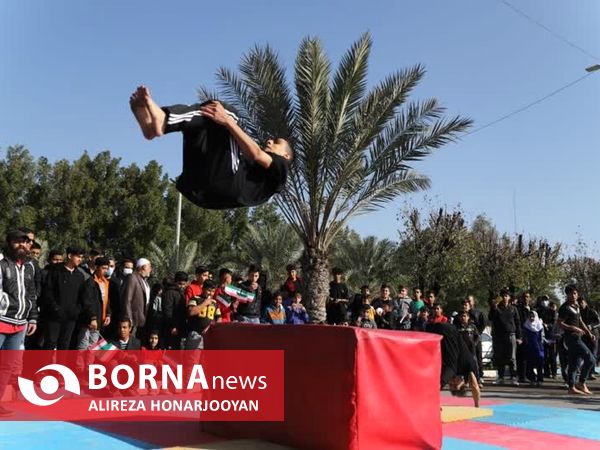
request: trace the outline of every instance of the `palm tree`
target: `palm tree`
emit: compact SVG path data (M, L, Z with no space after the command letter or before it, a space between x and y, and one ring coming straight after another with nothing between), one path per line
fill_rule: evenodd
M343 56L335 74L318 38L307 37L301 42L295 62L294 94L287 82L284 68L275 52L269 45L255 47L242 57L238 74L226 68L218 69L219 97L237 110L251 135L261 143L274 135L288 139L295 151L295 162L290 172L287 190L274 200L285 218L303 242L304 252L302 263L307 289L306 294L309 312L315 322L325 320L325 303L328 293L328 256L331 243L352 217L379 209L399 195L428 188L428 178L413 171L408 163L422 159L434 150L454 140L471 125L471 120L459 117L444 119L444 109L436 99L406 103L408 96L425 74L424 66L418 65L393 73L367 91L367 70L372 41L369 34L363 34ZM215 98L215 93L200 87L199 94L201 100Z
M183 271L189 274L193 272L193 265L196 259L199 247L197 242L188 242L179 253L180 256L178 261L178 253L176 247L171 245L167 245L163 248L151 240L148 257L152 263L153 267L153 277L160 280L166 277L172 277L178 271Z
M394 266L395 260L394 256L397 246L394 242L387 239L379 240L374 236L363 238L355 232L351 232L342 239L336 239L333 245L333 251L330 255L332 265L345 269L345 277L349 288L358 291L362 285L366 284L376 291L382 283L390 283L396 281L398 270Z
M288 264L297 262L302 255L303 247L302 243L292 228L286 222L274 224L267 224L260 226L248 225L248 236L240 243L240 261L246 268L251 263L259 265L263 271L269 275L269 281L274 288L278 288L284 281L287 275L285 268Z

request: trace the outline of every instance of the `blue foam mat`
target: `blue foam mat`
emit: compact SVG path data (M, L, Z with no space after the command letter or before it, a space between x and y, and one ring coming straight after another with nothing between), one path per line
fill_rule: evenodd
M442 450L509 450L505 447L502 447L491 445L470 441L455 438L443 437Z
M66 450L76 448L90 450L145 450L157 448L155 445L137 440L96 430L75 424L64 422L48 422L40 421L34 422L18 421L0 421L0 449L16 449L25 450L32 449L55 450Z
M600 412L574 409L515 403L511 404L491 406L494 412L493 416L475 419L475 421L516 427L526 429L600 441Z

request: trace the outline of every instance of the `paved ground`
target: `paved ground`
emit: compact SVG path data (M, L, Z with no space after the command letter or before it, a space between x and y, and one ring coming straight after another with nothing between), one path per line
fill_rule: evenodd
M503 386L493 386L491 378L486 378L482 394L484 399L506 402L512 402L559 407L582 409L596 411L600 412L600 380L592 381L588 381L588 386L595 395L589 396L580 396L570 395L563 383L562 379L558 380L546 380L541 388L536 388L521 384L518 388L509 385Z

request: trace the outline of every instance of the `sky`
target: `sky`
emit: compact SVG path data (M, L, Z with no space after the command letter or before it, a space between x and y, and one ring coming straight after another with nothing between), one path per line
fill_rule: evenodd
M0 158L8 146L22 144L36 157L76 160L86 149L92 156L108 149L125 164L157 160L172 177L181 171L181 139L174 135L150 142L143 140L129 111L128 97L138 84L147 84L159 104L193 103L199 86L215 87L215 71L222 66L235 69L242 55L256 44L270 43L290 69L302 37L319 36L334 65L361 33L370 32L374 41L369 68L369 85L373 85L390 73L421 62L428 72L410 99L438 98L450 114L471 117L476 130L545 96L585 75L585 68L600 62L600 3L596 0L561 1L555 0L510 0L512 4L533 20L528 20L500 0L363 1L353 0L317 1L232 0L220 2L181 1L161 2L111 0L81 2L74 0L1 0L0 13ZM406 204L420 208L460 206L469 221L484 213L501 231L566 243L569 252L580 238L596 253L600 239L599 177L600 159L600 71L534 106L445 147L413 167L433 181L428 191L398 198L380 211L354 219L350 225L361 234L396 240Z

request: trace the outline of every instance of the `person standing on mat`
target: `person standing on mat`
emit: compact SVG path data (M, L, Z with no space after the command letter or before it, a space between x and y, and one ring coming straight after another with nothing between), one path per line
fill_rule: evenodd
M147 87L141 86L130 96L130 106L145 138L152 139L173 132L181 132L183 136L183 170L177 181L176 187L188 200L201 207L209 209L226 209L259 205L267 201L276 193L281 192L284 188L293 155L291 147L285 139L277 138L268 140L263 150L238 124L238 118L218 101L212 101L191 105L175 105L161 108L153 100Z

